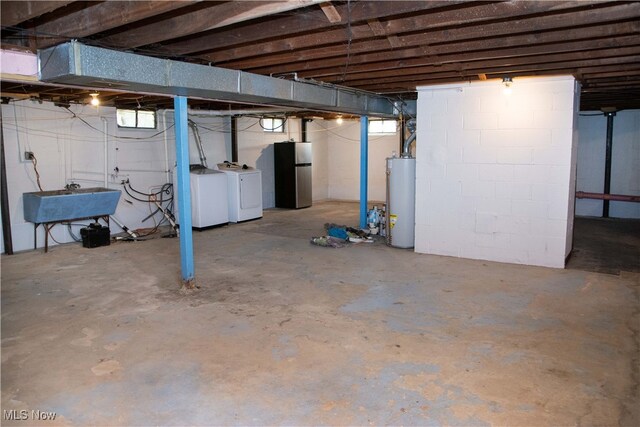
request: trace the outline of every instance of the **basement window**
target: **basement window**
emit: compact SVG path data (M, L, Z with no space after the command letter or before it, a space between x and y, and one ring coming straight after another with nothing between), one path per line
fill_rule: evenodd
M116 111L118 127L123 128L156 129L156 111L141 110L117 109Z
M371 134L381 135L396 134L397 130L397 120L387 120L381 119L383 120L373 120L369 121L368 133Z
M260 118L260 124L264 132L279 133L284 133L284 119L280 118Z

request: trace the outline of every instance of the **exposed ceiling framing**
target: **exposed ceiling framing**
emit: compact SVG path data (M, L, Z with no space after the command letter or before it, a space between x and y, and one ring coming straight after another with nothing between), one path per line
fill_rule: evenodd
M406 98L415 97L415 86L492 78L544 75L573 74L582 84L581 109L618 108L640 108L640 2L594 1L325 1L305 0L283 1L1 1L2 47L35 51L74 39L90 44L178 60L289 78L306 78ZM3 95L19 93L37 94L45 98L50 95L71 102L83 102L87 91L2 82ZM168 105L170 100L162 97L140 97L112 92L111 103L123 105ZM200 102L206 108L229 108L225 104Z

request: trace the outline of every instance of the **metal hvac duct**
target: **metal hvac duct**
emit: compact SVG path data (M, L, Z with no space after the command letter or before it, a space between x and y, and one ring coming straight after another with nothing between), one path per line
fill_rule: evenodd
M396 106L389 98L365 91L302 81L287 80L234 70L151 57L81 44L75 41L38 51L39 71L39 81L135 92L143 92L256 104L284 106L307 109L395 118Z

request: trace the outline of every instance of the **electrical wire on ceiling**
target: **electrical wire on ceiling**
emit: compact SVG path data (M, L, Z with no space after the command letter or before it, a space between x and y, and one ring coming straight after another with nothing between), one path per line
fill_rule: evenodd
M198 122L198 127L213 132L224 133L228 134L232 131L224 124L218 129L213 129L199 123ZM253 123L242 129L238 129L237 132L244 132L258 125L264 129L261 124L259 120ZM246 115L242 115L234 116L239 118L246 117L259 119L263 118L260 116L248 115L244 114ZM262 133L262 131L257 131L256 133ZM284 118L286 123L287 118Z
M27 132L31 135L48 138L51 137L61 137L69 141L82 142L88 143L95 142L95 139L89 138L77 137L71 134L42 129L35 129L34 128L11 123L6 123L4 128L23 132ZM119 139L125 139L131 141L140 141L148 143L162 143L163 139L153 139L167 131L162 131L148 137L133 138L131 137L113 137ZM230 134L230 130L227 125L223 124L218 128L205 126L198 122L198 126L208 131L202 134L215 133ZM250 129L259 125L258 120L241 129L238 129L238 132L246 132L260 134L263 130L254 131ZM53 119L29 119L24 122L49 121ZM98 131L102 134L105 134L101 130L91 127L93 129ZM174 125L167 126L167 130L171 129ZM67 119L73 119L76 117L68 117ZM40 109L44 111L52 111L50 110ZM108 137L113 135L106 134ZM250 116L241 116L245 118ZM60 120L60 117L54 120Z
M92 138L88 137L84 138L80 137L75 137L70 134L63 132L58 132L47 130L29 128L29 127L11 124L12 123L6 123L5 129L9 129L14 130L18 132L27 132L31 135L46 138L63 138L66 140L70 141L88 143L92 143L96 142L96 138ZM154 139L150 140L146 139L141 140L148 143L161 143L163 139Z
M346 141L353 142L361 142L361 138L351 138L347 137L342 134L332 131L335 129L346 129L356 127L359 129L360 123L355 121L349 124L338 125L331 127L322 127L322 129L316 129L318 130L311 129L307 129L307 133L316 133L325 132L338 138ZM372 142L386 138L394 135L379 135L381 136L369 137L369 141Z
M92 129L112 138L127 140L148 140L157 136L161 135L173 127L175 126L172 124L165 129L147 137L139 137L119 136L110 134L100 129L95 127L81 117L79 116L67 107L61 107L68 111L73 117L78 119L86 125Z
M344 83L349 66L350 61L350 57L353 34L351 26L351 0L347 0L347 31L348 35L347 52L346 61L344 69L341 78L340 83Z
M280 125L273 128L267 128L263 126L262 121L263 118L259 118L258 123L263 130L274 131L274 132L279 129L284 129L285 123L287 122L287 118L285 117Z

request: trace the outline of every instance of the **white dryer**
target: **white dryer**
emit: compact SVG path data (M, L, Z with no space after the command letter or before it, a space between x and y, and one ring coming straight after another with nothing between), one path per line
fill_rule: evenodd
M225 173L227 177L227 181L229 216L229 222L241 222L261 218L263 214L262 195L262 184L261 171L245 165L240 165L233 163L218 163L218 170Z

